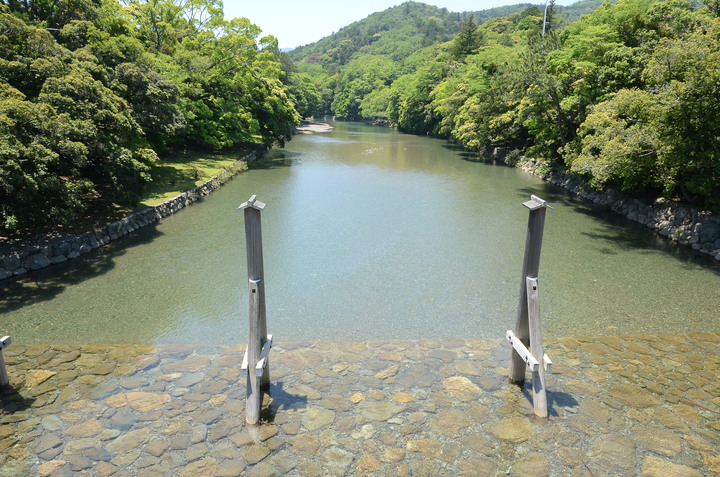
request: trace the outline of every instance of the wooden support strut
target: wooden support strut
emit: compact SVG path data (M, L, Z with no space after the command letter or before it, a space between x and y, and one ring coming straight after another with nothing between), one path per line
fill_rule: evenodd
M522 204L530 210L528 224L526 241L521 279L517 318L515 328L515 335L526 347L530 345L530 335L528 317L528 309L526 277L538 277L546 208L551 208L546 201L531 194L531 200ZM525 381L526 365L525 360L514 350L512 356L512 363L510 371L510 382L521 383Z
M530 337L530 350L536 361L543 361L544 355L540 313L539 308L538 277L527 277L526 281L527 287L528 313ZM547 417L547 399L545 383L545 367L538 366L533 370L532 375L533 405L535 414L540 417Z
M521 284L517 318L515 332L507 330L506 337L513 347L510 375L511 382L520 383L524 382L527 366L532 370L532 384L534 413L540 417L547 417L547 398L545 384L545 371L550 371L553 363L543 350L542 333L539 307L538 286L538 274L546 208L551 208L544 200L532 195L531 200L522 204L530 210Z
M9 383L9 379L3 355L2 350L8 346L12 343L10 336L5 336L0 339L0 388L7 386Z
M247 389L246 420L247 424L255 424L259 421L260 409L262 402L262 389L269 387L269 354L272 344L272 336L267 333L265 300L263 274L262 238L260 215L266 204L256 200L254 194L249 200L241 205L238 209L244 210L248 275L249 279L248 284L249 303L248 322L249 326L248 337L248 343L243 361L242 369L247 371Z

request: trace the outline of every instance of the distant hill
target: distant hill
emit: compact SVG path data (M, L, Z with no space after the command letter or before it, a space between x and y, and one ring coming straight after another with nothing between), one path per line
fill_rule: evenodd
M341 29L337 32L314 43L296 48L289 53L290 57L297 62L344 65L357 52L364 54L391 54L394 61L400 61L419 49L438 43L449 41L458 33L463 22L472 14L476 24L481 24L492 18L503 17L522 12L529 8L538 8L538 4L524 3L470 12L454 12L423 3L410 1L383 11L372 14ZM556 6L556 11L568 22L576 21L584 14L591 12L602 4L603 0L581 0L569 6Z
M341 29L337 32L312 44L296 48L289 54L293 60L317 63L333 63L344 65L355 52L366 54L393 54L393 60L398 61L420 48L424 48L433 44L448 41L458 32L461 24L468 14L451 12L446 9L412 1L373 14L362 20L353 23ZM398 51L400 44L403 48Z
M581 16L592 12L602 5L603 0L582 0L567 6L557 6L559 12L560 12L567 22L574 22L580 19ZM615 3L617 0L612 0L611 3Z

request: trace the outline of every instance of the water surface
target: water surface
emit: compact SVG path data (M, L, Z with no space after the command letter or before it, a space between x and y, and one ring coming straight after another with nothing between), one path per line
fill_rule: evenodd
M596 210L536 178L512 168L467 160L443 141L355 123L336 123L333 133L296 136L283 151L277 151L196 205L143 231L66 265L35 272L20 280L2 282L0 333L22 342L143 343L189 342L227 344L244 340L247 326L247 284L242 213L235 208L253 194L268 205L262 213L269 331L282 341L326 339L346 340L499 337L514 326L528 213L522 205L532 193L547 199L556 209L548 212L540 271L540 300L545 332L553 336L671 333L717 330L720 322L720 266L705 257L669 245L654 234L616 216Z

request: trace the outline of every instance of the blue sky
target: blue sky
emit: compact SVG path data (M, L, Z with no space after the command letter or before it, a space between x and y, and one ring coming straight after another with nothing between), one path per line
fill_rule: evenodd
M291 48L315 42L356 21L362 20L373 13L390 8L405 2L394 0L224 0L225 18L246 17L263 29L263 35L269 34L278 37L280 48ZM481 10L498 6L520 3L536 3L543 6L545 1L531 0L443 0L429 0L422 2L457 12ZM556 4L572 4L572 0L556 1Z

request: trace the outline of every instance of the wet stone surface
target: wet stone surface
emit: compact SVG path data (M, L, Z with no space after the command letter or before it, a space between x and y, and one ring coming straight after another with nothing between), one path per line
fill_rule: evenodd
M70 347L14 344L3 351L12 385L0 391L0 476L35 475L119 476L430 475L604 476L608 475L705 476L720 474L720 333L683 336L585 337L546 339L546 350L555 364L547 379L550 418L533 417L530 378L522 387L507 383L511 351L505 341L473 340L362 342L276 343L271 354L271 386L264 398L260 426L245 425L245 378L239 370L244 347L127 345Z

